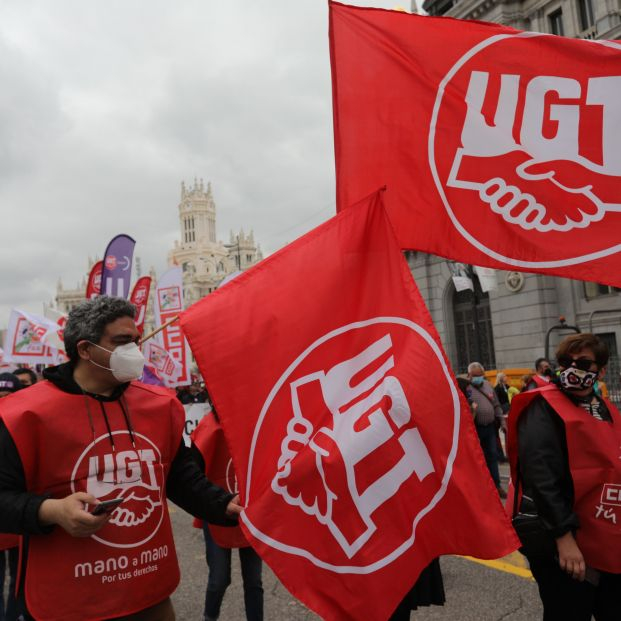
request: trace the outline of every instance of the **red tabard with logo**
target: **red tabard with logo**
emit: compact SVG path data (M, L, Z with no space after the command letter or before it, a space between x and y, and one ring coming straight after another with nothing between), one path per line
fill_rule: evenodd
M230 454L226 443L222 429L212 412L208 412L201 420L191 435L192 441L200 452L205 463L205 473L208 479L231 493L237 493L237 479ZM212 537L217 544L224 548L237 548L250 546L239 526L233 527L221 527L209 523L209 529ZM194 526L201 529L203 524L202 520L195 519Z
M511 410L508 448L511 465L512 479L515 480L517 457L517 428L519 417L539 394L546 400L563 421L566 434L569 464L574 488L574 510L579 517L580 527L576 534L577 543L584 556L587 566L613 573L621 573L621 467L621 414L610 401L604 400L612 417L612 423L597 420L580 407L575 405L555 386L550 386L522 393L514 398Z
M31 536L26 564L25 589L27 606L32 616L41 621L100 620L140 611L163 600L173 592L179 582L179 571L165 493L165 481L181 441L184 415L182 406L163 389L133 382L124 393L123 401L133 427L133 444L119 401L102 403L90 397L65 393L45 380L14 398L4 398L0 413L16 445L23 464L28 490L34 493L50 493L52 497L60 499L79 491L86 491L102 501L119 497L125 498L103 528L90 538L73 538L57 525L50 535ZM101 409L103 405L110 427L109 433Z

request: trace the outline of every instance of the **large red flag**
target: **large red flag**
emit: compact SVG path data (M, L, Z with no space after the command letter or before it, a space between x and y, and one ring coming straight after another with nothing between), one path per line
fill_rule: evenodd
M621 286L621 42L577 40L469 21L411 15L401 12L352 7L330 2L334 118L338 209L345 208L380 185L387 185L386 205L402 248L411 248L482 266L549 273Z
M180 319L217 410L237 473L244 512L240 518L246 537L292 593L325 619L387 619L429 561L446 553L470 554L485 558L499 557L519 546L485 465L467 406L460 397L432 321L408 269L377 194L321 225L191 307Z

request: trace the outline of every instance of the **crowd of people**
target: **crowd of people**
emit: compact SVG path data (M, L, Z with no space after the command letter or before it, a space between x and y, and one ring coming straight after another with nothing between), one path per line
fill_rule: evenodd
M205 417L194 432L191 449L181 440L185 416L182 404L204 403L209 397L199 381L176 393L137 382L144 364L134 319L134 307L125 300L101 296L77 306L70 314L63 334L69 362L43 370L43 382L28 368L0 374L0 552L0 584L10 582L8 602L0 598L0 620L116 618L126 620L169 621L175 618L170 596L180 580L166 499L195 516L204 533L208 570L204 620L216 620L231 577L231 550L239 548L247 619L257 621L263 618L262 562L238 529L239 498L213 470L213 447L207 451L205 437L217 438L217 412ZM540 592L545 620L609 621L621 619L617 590L621 585L621 421L617 408L596 389L605 372L609 354L604 343L592 334L576 334L562 340L556 353L556 366L543 357L536 360L534 374L523 377L519 389L506 374L498 373L493 388L481 363L473 361L458 382L468 402L489 472L510 513ZM403 621L419 606L444 604L445 596L439 559L433 560L391 616L391 621ZM107 565L129 562L115 552L127 548L134 550L133 567L157 550L157 563L135 570L102 597ZM502 487L498 463L509 458L514 489ZM120 519L137 526L135 534L118 527ZM108 544L107 557L102 559L101 541ZM131 577L141 576L140 590L135 588ZM148 523L154 515L159 521L154 531ZM120 505L122 518L112 517Z

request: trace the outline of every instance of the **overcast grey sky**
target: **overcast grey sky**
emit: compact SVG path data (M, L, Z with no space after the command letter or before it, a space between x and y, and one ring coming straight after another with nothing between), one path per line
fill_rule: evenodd
M59 276L67 287L74 288L86 272L88 256L102 255L111 236L127 232L137 240L136 255L141 257L144 273L152 264L160 274L165 269L167 252L179 235L177 213L181 181L201 177L212 183L217 209L218 238L227 241L230 229L252 229L267 255L334 214L334 181L327 1L321 0L226 1L188 0L99 1L67 0L44 1L4 0L0 5L0 202L2 217L0 327L6 327L11 307L38 312L53 298ZM393 8L400 2L368 1L353 4Z

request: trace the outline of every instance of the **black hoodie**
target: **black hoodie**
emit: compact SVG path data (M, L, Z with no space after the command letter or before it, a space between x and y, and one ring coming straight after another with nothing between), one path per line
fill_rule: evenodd
M27 491L23 467L17 449L4 423L0 419L0 532L23 534L45 534L51 532L52 527L43 527L38 520L38 513L41 503L50 496L33 494ZM166 483L166 492L169 499L190 514L215 524L230 526L237 522L226 517L226 508L233 496L206 479L203 472L193 458L191 452L182 441L170 469ZM65 392L72 394L84 394L73 378L73 366L68 363L46 369L43 374L46 379ZM102 402L117 401L130 384L126 383L118 386L110 397L88 393L86 394Z

